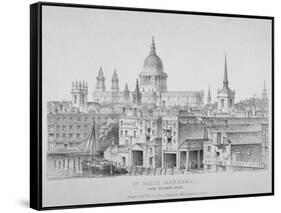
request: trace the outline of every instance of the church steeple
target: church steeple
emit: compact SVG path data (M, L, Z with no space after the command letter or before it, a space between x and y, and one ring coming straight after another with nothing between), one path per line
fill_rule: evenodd
M124 90L125 92L129 92L128 86L127 82L125 85L125 89Z
M124 100L127 101L128 101L130 97L130 93L127 82L125 85L124 93L123 91L124 96Z
M224 71L224 75L223 86L224 88L228 88L228 82L229 84L228 80L227 65L227 56L225 52L225 60Z
M218 90L218 96L217 94L218 102L217 109L218 107L218 112L223 113L229 113L233 110L234 106L235 92L235 90L231 90L229 87L227 64L227 56L225 53L224 71L223 84L223 88Z
M115 68L112 78L111 82L112 80L112 86L111 87L112 91L119 91L119 81L116 69Z
M138 92L141 92L139 91L139 87L138 78L136 81L136 86L135 90L136 94Z
M155 43L154 40L154 35L152 38L152 43L150 49L150 53L151 55L155 55L156 53Z
M208 88L207 104L211 104L211 96L210 85Z
M141 95L139 87L138 78L136 82L136 87L134 93L134 103L138 105L142 104L141 103Z
M100 66L98 74L98 78L101 78L99 79L103 78L103 74L104 76L103 71L103 70L101 66Z

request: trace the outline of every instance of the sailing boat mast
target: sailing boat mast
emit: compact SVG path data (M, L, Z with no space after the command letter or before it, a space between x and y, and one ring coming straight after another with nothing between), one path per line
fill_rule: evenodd
M96 132L95 126L96 128L95 124L95 120L94 119L93 124L91 135L91 145L90 149L91 149L90 151L91 155L95 155L96 153L96 146L95 148L96 142L96 137L95 130Z
M89 139L87 143L86 142L85 152L91 155L95 155L95 148L96 150L95 143L96 139L95 128L95 120L94 120L91 133Z

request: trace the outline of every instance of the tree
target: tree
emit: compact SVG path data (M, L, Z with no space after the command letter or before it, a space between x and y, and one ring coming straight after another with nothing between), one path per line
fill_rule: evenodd
M100 127L100 133L97 141L98 143L98 151L103 153L111 144L113 144L117 145L119 141L119 123L117 119L116 120L112 120L108 122L103 126Z

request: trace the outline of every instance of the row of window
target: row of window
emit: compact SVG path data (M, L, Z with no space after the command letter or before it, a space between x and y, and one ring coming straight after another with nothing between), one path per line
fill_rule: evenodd
M163 121L162 124L163 128L167 128L171 126L174 126L172 127L177 128L177 122L174 122L171 124L170 125L168 121Z
M67 116L58 116L57 119L58 122L93 122L94 120L98 121L100 120L115 119L112 117L103 117L97 116L99 117L82 116L73 116L75 117L69 116L71 117Z
M128 135L128 130L123 130L125 131L121 130L120 131L120 137L127 137ZM133 131L133 137L136 138L137 131ZM151 132L151 135L155 135L155 131L153 129ZM141 136L143 134L143 130L141 130L139 132ZM150 130L149 129L148 134L150 134Z
M120 137L127 137L128 136L128 132L126 129L125 131L121 130L120 133ZM136 131L133 131L133 138L136 138Z
M60 134L56 133L57 134L49 134L49 141L51 141L57 139L63 139L61 140L68 139L82 139L87 137L88 135L88 133L82 133L84 134L80 133L75 134L71 133L68 134L64 133Z
M154 127L156 126L156 122L153 121L151 124L153 128ZM120 122L120 126L123 126L124 122L122 119ZM143 126L144 121L143 123L143 121L139 121L139 125L142 126ZM147 125L145 126L150 126L150 122L146 122Z
M80 122L84 121L82 122L87 122L94 121L95 118L93 117L77 116L73 117L72 116L68 117L69 116L65 116L61 117L57 117L57 121L68 122Z
M55 130L58 131L62 130L63 131L69 131L67 130L71 131L75 130L79 131L84 130L88 130L90 127L90 125L75 125L77 126L73 125L58 125L54 126L49 126L49 132L54 132Z

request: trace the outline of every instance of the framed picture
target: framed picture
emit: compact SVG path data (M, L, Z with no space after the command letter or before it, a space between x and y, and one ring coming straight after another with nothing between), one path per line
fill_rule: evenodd
M30 206L35 209L69 208L179 201L274 195L274 18L265 16L209 13L70 4L40 2L30 6L30 147Z

